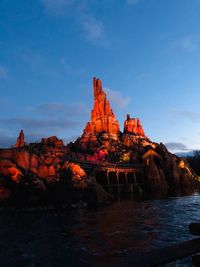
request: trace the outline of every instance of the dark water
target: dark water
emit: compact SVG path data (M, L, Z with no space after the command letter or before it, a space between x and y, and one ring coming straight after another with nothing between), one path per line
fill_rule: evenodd
M21 213L1 212L0 217L0 267L25 266L29 267L42 266L48 267L55 266L103 266L114 261L120 257L124 257L129 253L145 252L150 249L164 247L181 241L188 240L193 238L187 229L190 222L200 222L200 195L193 195L184 197L172 198L164 200L152 200L141 202L137 202L130 200L125 200L117 202L110 206L99 210L95 212L90 212L80 209L72 211L48 212ZM182 261L174 262L167 266L192 266L190 257Z

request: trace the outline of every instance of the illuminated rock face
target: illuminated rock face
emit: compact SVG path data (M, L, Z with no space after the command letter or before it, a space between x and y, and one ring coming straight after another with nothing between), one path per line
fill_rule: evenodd
M16 141L15 147L18 148L26 146L25 145L25 139L23 130L21 130L19 136Z
M137 118L130 118L130 116L131 115L127 114L127 118L124 123L124 134L129 134L138 135L144 137L145 137L145 134L143 128L139 119Z
M52 182L54 183L61 182L65 179L72 182L74 188L79 188L83 189L90 185L91 179L77 163L77 162L101 164L120 163L139 165L143 163L145 175L145 184L144 189L151 193L156 192L166 193L168 189L193 189L193 181L192 174L185 163L179 160L176 156L171 154L164 145L155 143L148 139L145 134L139 119L132 118L128 114L124 124L124 130L121 134L119 124L110 106L100 80L94 77L94 106L91 115L91 120L87 123L82 136L73 143L68 144L68 146L64 145L63 141L54 136L42 139L40 143L30 143L29 145L25 143L23 130L21 131L17 140L14 148L6 149L0 149L0 201L9 197L9 191L1 185L2 176L7 176L17 183L24 183L25 178L35 177L44 179L48 183Z
M109 138L113 139L117 139L120 131L120 127L118 122L110 106L110 105L109 101L108 101L105 93L102 88L102 85L101 80L95 78L93 79L94 97L94 105L93 109L91 113L91 121L87 123L85 129L84 128L83 138L90 139L94 139L95 141L95 136L99 134L104 134L108 136Z
M62 146L60 147L64 146L63 142L60 138L59 140L56 136L52 136L48 138L42 138L42 144L52 146Z

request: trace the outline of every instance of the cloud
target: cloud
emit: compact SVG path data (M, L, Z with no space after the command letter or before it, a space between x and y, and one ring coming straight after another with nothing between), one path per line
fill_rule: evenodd
M23 59L32 69L37 70L38 68L39 67L44 64L44 57L37 51L29 50L25 50L27 51L23 51L22 56Z
M63 69L64 73L68 74L66 75L70 75L81 76L88 75L88 70L85 66L82 68L77 68L68 63L62 56L59 60L59 62Z
M195 121L199 122L200 120L200 112L197 112L189 110L181 110L173 109L172 111L174 114L190 120L191 121Z
M7 132L0 130L0 147L9 147L15 143L20 130L23 129L25 133L25 138L26 142L39 142L42 138L54 135L59 136L59 135L64 136L74 132L74 130L80 129L81 123L74 120L49 118L31 118L25 117L21 118L17 117L19 118L14 118L0 119L0 124L3 128L7 129Z
M72 137L66 138L66 142L75 140L74 133L82 131L82 124L83 116L87 117L89 114L89 109L84 104L80 103L72 103L69 105L65 105L62 103L56 102L54 103L45 103L35 107L28 107L22 110L26 116L20 116L4 118L5 117L0 118L0 132L0 147L8 147L14 144L18 135L18 133L22 128L25 132L26 140L28 142L39 142L41 138L54 135L59 136L59 135L68 137L68 136L72 135Z
M128 0L126 1L128 5L133 5L138 4L140 0Z
M51 103L45 103L40 105L36 107L28 107L27 110L32 112L36 112L44 116L45 115L53 117L59 117L60 119L67 116L68 117L81 117L85 116L89 114L89 108L87 107L82 103L77 102L67 106L67 105L64 104L59 102L55 102Z
M116 105L121 108L123 108L127 106L131 99L129 96L126 97L121 94L121 92L109 89L110 88L105 88L105 90L107 93L109 100Z
M187 52L194 52L198 50L200 46L200 38L196 36L186 36L178 40L174 43L174 46L183 50Z
M70 15L74 18L75 23L77 23L81 29L84 34L85 39L90 42L94 44L97 44L103 46L108 46L109 43L107 37L106 39L105 27L102 21L98 19L96 19L90 11L89 5L89 1L65 0L41 0L42 3L46 9L52 13L54 13L57 15L67 15L67 11L66 7L71 7L70 11Z
M35 50L25 50L27 51L23 51L21 55L22 58L30 68L32 71L43 75L53 76L55 77L59 76L59 72L54 68L52 64L50 64L47 60L39 51Z
M63 8L64 8L68 5L73 5L75 2L75 0L41 0L42 3L47 10L52 12L57 13L63 10Z
M180 142L169 142L165 144L168 149L173 152L178 152L183 151L185 152L190 151L185 144L184 144Z
M0 148L7 148L14 144L15 144L16 138L13 138L15 137L9 135L2 131L0 131Z
M105 28L103 22L97 19L90 15L88 15L82 14L82 17L79 22L82 27L85 34L86 39L91 42L100 44L101 45L106 46L108 45L108 41L105 36Z
M0 79L4 79L7 78L8 72L6 68L2 66L0 66Z
M40 131L45 132L45 130L54 130L56 131L66 129L72 129L76 128L80 126L79 122L71 120L66 120L68 119L63 120L59 119L45 119L47 118L42 119L32 118L25 117L23 118L16 118L0 119L1 122L7 125L12 126L18 127L20 129L25 129L37 131L37 130Z

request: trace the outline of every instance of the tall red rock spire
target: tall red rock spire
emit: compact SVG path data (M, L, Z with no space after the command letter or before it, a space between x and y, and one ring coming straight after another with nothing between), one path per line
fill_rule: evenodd
M21 130L18 137L16 141L15 147L18 148L26 146L25 145L25 139L23 130Z
M93 79L94 97L94 106L92 111L91 112L91 121L86 124L86 128L84 130L84 134L89 134L94 135L104 133L104 134L108 134L108 137L115 139L116 139L119 133L120 129L119 123L118 122L110 106L110 104L108 100L107 101L106 93L103 91L102 86L101 80L94 77Z
M119 135L120 131L120 127L118 122L110 106L110 104L108 100L107 99L106 94L103 90L101 80L94 77L93 80L94 100L94 104L93 108L91 112L91 119L89 123L88 121L81 137L78 141L78 142L80 146L83 150L94 147L98 146L99 142L99 137L100 137L105 140L110 139L114 140L118 140Z

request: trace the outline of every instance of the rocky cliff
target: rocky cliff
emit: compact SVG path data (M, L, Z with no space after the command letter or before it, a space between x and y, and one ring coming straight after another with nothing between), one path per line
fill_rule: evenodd
M119 125L102 88L102 82L98 79L94 78L94 107L91 113L91 121L87 124L83 134L71 147L70 149L74 154L75 158L84 161L89 161L94 163L98 163L143 164L145 172L145 190L152 193L159 192L162 194L166 194L169 190L174 191L180 190L184 191L193 189L194 184L193 178L186 168L181 168L179 164L181 160L176 156L170 153L164 145L152 141L146 136L142 125L139 118L131 118L129 114L124 122L124 127L123 132L120 132Z
M152 193L159 192L164 196L169 190L173 191L178 190L183 192L193 188L194 182L191 172L179 162L182 162L178 157L170 153L164 145L153 142L146 136L139 118L132 118L128 114L124 124L123 132L120 132L119 124L111 108L105 92L99 79L94 78L93 82L94 96L94 105L91 114L91 120L87 123L82 135L76 141L65 146L62 141L55 136L44 138L38 143L30 143L28 146L25 142L24 132L21 131L14 147L9 149L0 149L0 200L5 198L10 198L9 185L8 180L15 184L25 183L30 184L39 184L40 190L46 186L41 187L41 182L46 185L51 184L61 183L61 181L70 179L70 183L63 185L72 188L86 189L92 182L91 178L75 162L83 162L99 164L108 164L112 163L119 164L142 164L145 175L145 183L142 191Z

